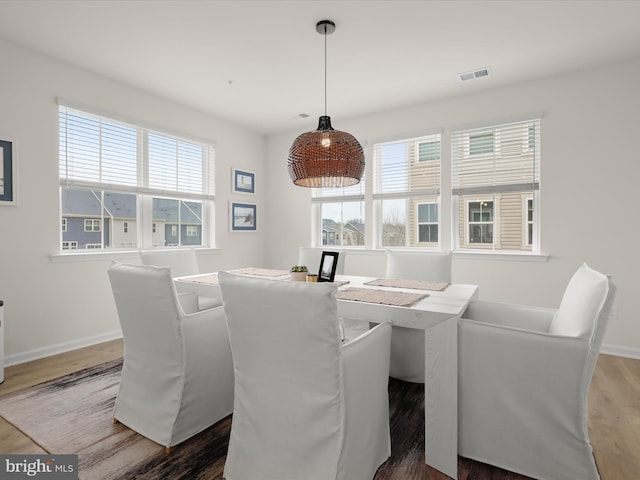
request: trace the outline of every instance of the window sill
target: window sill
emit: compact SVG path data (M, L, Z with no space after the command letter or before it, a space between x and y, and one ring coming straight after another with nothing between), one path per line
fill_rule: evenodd
M93 251L89 252L85 251L81 252L58 253L50 255L50 261L54 263L102 261L107 261L114 260L122 262L129 262L134 261L139 264L139 255L138 250L119 250L117 251ZM220 250L216 248L205 247L201 248L196 248L196 253L215 253Z
M498 261L512 261L535 262L546 262L549 258L548 254L501 251L480 251L456 250L453 253L454 258L459 259L487 260Z

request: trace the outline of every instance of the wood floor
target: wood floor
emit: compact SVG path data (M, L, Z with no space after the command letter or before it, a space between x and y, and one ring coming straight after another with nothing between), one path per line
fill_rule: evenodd
M640 478L640 377L640 360L600 354L596 367L589 397L589 431L597 463L602 480L636 480ZM6 368L4 384L0 385L0 402L2 395L91 366L121 357L123 352L122 340L102 344ZM0 417L0 453L44 453L40 447ZM471 476L465 473L461 480L506 480L510 478L509 474L499 474L495 472L488 476ZM437 480L449 478L426 467L426 479Z

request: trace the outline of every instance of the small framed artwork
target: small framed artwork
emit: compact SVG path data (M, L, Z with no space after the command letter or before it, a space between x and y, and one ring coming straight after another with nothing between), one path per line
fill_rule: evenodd
M256 231L257 227L256 216L256 205L254 204L239 203L235 202L230 202L230 223L231 231Z
M337 264L338 260L339 252L333 252L323 251L321 258L320 269L318 277L318 282L333 282L334 280Z
M255 194L255 173L237 169L232 169L232 189L234 193L238 193Z
M16 181L15 158L15 147L14 142L7 140L0 140L0 205L16 205L16 194L15 189Z

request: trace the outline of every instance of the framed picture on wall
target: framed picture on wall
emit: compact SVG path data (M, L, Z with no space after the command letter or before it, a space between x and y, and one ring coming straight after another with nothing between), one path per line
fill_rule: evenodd
M254 204L239 203L235 202L230 202L230 227L231 231L256 231L257 227L256 216L256 205Z
M13 141L0 139L0 205L16 205L16 193L15 189L16 183L15 156L15 145Z
M255 194L255 173L237 169L232 169L232 190L234 193L238 193Z
M321 258L320 269L318 279L319 282L332 282L334 281L338 260L339 252L333 252L323 251Z

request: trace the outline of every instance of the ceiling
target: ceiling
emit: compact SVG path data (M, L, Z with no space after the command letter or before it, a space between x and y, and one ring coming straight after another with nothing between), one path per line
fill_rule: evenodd
M208 113L263 134L316 128L318 116L324 114L324 37L315 32L315 23L325 18L336 22L336 32L327 37L327 109L335 128L340 128L340 119L555 75L559 73L640 57L640 1L592 0L483 0L411 1L213 0L93 0L0 0L0 38L45 54ZM489 67L490 76L462 82L457 74Z

